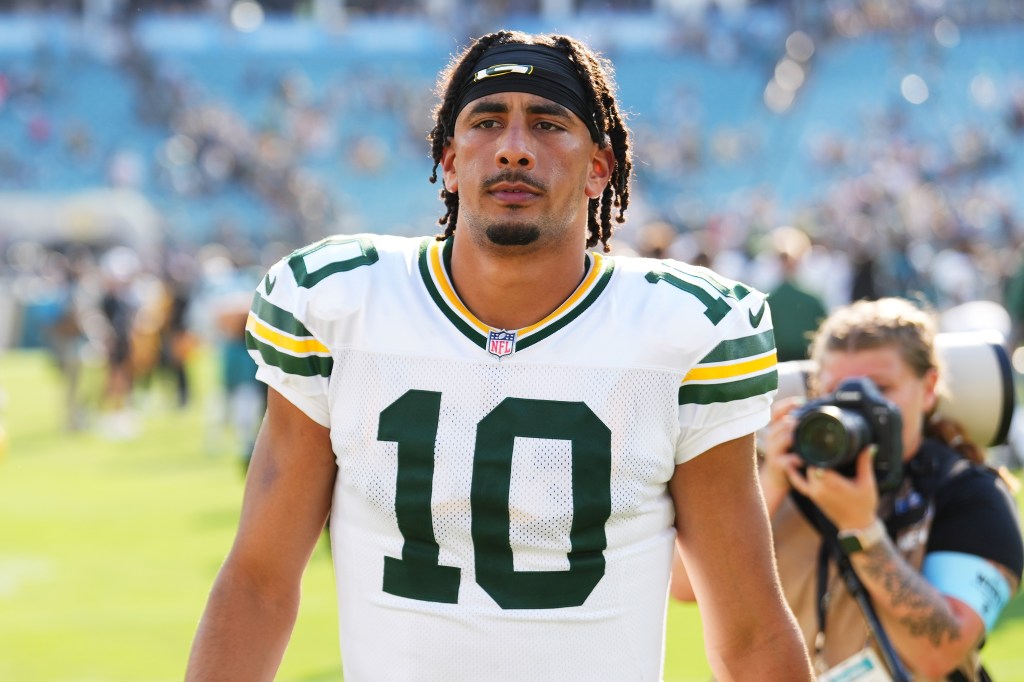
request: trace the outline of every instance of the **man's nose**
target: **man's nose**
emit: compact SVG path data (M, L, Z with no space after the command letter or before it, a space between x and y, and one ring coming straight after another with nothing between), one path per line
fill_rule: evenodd
M530 143L530 139L524 126L517 124L509 124L501 138L501 142L496 153L496 162L499 168L514 167L522 169L532 169L535 163L535 157Z

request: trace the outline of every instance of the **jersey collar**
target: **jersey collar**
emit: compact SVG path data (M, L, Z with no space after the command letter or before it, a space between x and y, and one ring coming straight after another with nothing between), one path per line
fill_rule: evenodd
M514 334L513 347L515 351L522 350L544 339L567 325L591 305L606 287L614 269L614 260L588 250L585 255L585 273L582 281L577 288L557 309L535 324L516 330L503 330L491 327L475 317L457 296L451 278L451 255L453 239L449 238L441 242L432 237L427 237L421 243L418 260L421 274L428 292L438 307L455 327L473 343L498 356L491 348L489 342L497 333Z

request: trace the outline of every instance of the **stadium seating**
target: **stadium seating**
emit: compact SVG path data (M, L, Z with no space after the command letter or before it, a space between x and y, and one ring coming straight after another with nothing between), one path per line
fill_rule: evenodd
M339 229L420 233L430 230L439 210L424 135L430 124L432 80L459 42L423 22L391 20L332 34L300 22L273 22L250 36L236 34L207 18L144 17L134 28L134 50L97 50L66 24L54 31L51 19L0 18L0 76L0 191L68 192L114 184L137 187L160 209L172 234L201 243L228 224L256 237L287 235L313 195L322 206L312 212L319 222L310 232ZM680 221L680 201L710 207L752 188L769 187L778 202L793 210L818 198L840 176L859 171L855 164L824 169L814 158L814 139L830 133L855 144L887 143L871 136L899 134L932 148L939 157L957 155L958 135L974 130L995 155L963 175L965 184L982 178L1018 187L1024 182L1022 137L1007 128L1007 105L1024 63L1024 25L962 27L957 45L939 48L929 30L827 40L817 47L806 82L789 111L776 114L765 107L761 96L780 51L739 49L730 59L714 58L703 52L632 39L607 50L616 63L622 98L637 134L637 194L656 213ZM181 128L182 115L211 107L235 117L230 127L243 138L228 143L209 130L199 145L232 144L229 172L217 165L219 157L168 160L168 142ZM915 107L899 95L903 76L918 73L930 87L929 101ZM247 145L260 149L267 134L287 147L281 166L248 155ZM317 191L282 196L266 186L304 182ZM1019 212L1024 196L1012 193ZM894 133L892 119L906 121ZM191 163L194 178L182 175Z

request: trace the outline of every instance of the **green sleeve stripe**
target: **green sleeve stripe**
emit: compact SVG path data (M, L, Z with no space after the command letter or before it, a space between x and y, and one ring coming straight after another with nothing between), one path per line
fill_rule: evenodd
M775 350L774 334L771 329L761 333L741 338L722 341L709 353L698 364L725 362L766 353Z
M678 403L703 405L741 400L767 393L778 388L778 375L776 369L764 374L735 381L712 384L688 384L681 387L678 394Z
M317 376L328 378L333 370L333 358L316 355L298 357L282 352L274 347L259 340L247 331L246 336L246 345L249 350L258 352L266 364L276 367L288 374L305 377L312 377Z
M254 298L252 309L253 313L262 321L279 330L295 337L313 337L310 331L290 313L286 310L271 303L257 292Z

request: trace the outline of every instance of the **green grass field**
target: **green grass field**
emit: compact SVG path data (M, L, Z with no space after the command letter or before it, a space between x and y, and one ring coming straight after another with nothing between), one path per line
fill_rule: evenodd
M190 642L211 582L233 536L243 484L235 439L218 424L219 405L210 362L197 362L192 374L197 394L185 410L174 410L169 390L156 387L139 401L144 430L136 440L110 441L91 432L69 433L62 429L64 417L58 376L42 354L21 352L0 356L0 390L7 397L0 405L0 422L6 426L9 442L5 456L0 456L0 680L14 682L150 682L182 679ZM314 556L306 575L300 616L278 680L298 682L337 680L341 678L330 558L324 545ZM667 682L705 682L710 676L703 654L699 615L693 605L671 604L665 678ZM1024 598L1017 595L985 649L986 661L997 682L1024 682ZM99 387L95 370L84 378L83 393L94 396Z

